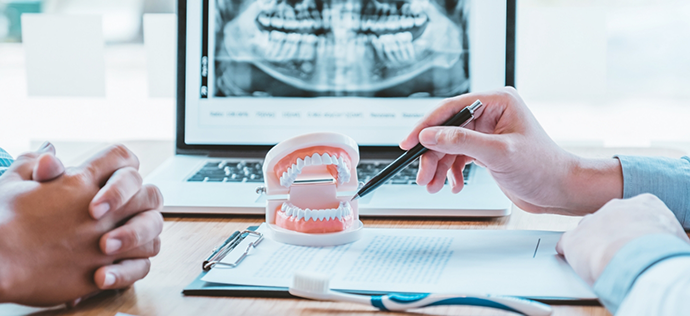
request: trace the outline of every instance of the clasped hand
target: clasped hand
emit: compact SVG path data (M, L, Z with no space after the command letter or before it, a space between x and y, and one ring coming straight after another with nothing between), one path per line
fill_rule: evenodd
M0 179L0 301L39 306L53 305L76 300L103 289L113 289L127 287L147 274L150 267L149 257L155 256L160 251L160 240L158 236L162 230L162 197L156 186L142 185L142 179L137 170L139 163L135 155L122 145L111 146L78 167L66 169L54 155L53 145L47 144L38 152L21 155Z

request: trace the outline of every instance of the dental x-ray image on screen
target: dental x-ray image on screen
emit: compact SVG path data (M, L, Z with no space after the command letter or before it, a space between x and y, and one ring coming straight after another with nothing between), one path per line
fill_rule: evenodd
M321 96L403 97L447 97L469 92L468 0L220 0L216 0L215 35L215 97L238 96L312 97Z

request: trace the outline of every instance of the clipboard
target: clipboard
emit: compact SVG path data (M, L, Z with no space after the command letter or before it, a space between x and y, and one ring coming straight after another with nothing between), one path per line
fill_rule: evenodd
M258 246L263 239L263 234L255 232L258 226L250 226L244 232L236 231L232 234L218 247L213 250L210 256L202 262L202 271L199 276L182 291L183 295L198 296L223 296L246 297L259 297L286 298L295 297L288 293L288 288L284 287L249 286L241 285L232 285L206 282L201 280L211 268L217 264L227 255L236 249L242 240L251 235L258 236L257 241L251 243L240 257L231 266L240 264L252 247Z
M182 294L188 296L203 296L276 298L300 298L289 294L287 287L254 286L244 285L235 285L220 283L207 282L202 280L214 265L219 263L226 256L234 251L241 251L237 247L242 241L249 236L254 236L258 239L250 243L245 249L241 249L242 253L237 254L238 258L235 262L227 265L231 266L235 266L240 264L253 247L258 247L263 239L263 235L258 232L254 232L260 227L256 226L250 226L244 232L237 231L232 234L218 247L213 250L210 256L202 262L202 272L187 286L183 289ZM597 300L592 300L558 297L534 297L533 299L547 304L566 305L595 306L601 305ZM347 293L367 295L378 295L391 294L387 292L360 290L353 291L341 291ZM418 294L416 293L405 293L401 292L398 294Z
M232 234L218 247L212 250L211 255L202 262L202 272L195 279L195 280L183 289L182 294L190 296L219 296L242 297L292 298L300 298L290 294L287 287L250 286L242 285L234 285L206 282L201 279L217 264L222 264L230 266L235 266L239 265L249 252L251 248L258 246L263 239L263 234L255 232L259 226L250 226L244 232L236 231ZM252 242L248 246L234 263L228 264L219 262L226 256L235 250L242 240L252 235L258 237L256 241ZM388 293L372 291L342 291L348 293L370 295L382 295Z

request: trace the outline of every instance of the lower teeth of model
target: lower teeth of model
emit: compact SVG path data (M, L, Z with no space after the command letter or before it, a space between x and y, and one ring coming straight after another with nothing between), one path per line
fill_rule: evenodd
M329 209L318 209L314 210L308 209L302 209L287 202L284 202L280 210L285 213L288 217L292 217L296 220L304 219L306 221L312 220L315 221L323 221L332 220L337 218L339 220L352 214L352 210L348 202L340 202L339 208Z

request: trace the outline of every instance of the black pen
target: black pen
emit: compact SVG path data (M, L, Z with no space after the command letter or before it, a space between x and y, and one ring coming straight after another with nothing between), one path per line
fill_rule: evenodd
M410 164L428 150L420 143L404 153L381 171L362 187L352 199L353 201L364 196L373 191ZM477 101L466 107L442 124L441 126L459 126L464 127L474 119L474 112L483 105L478 99Z

